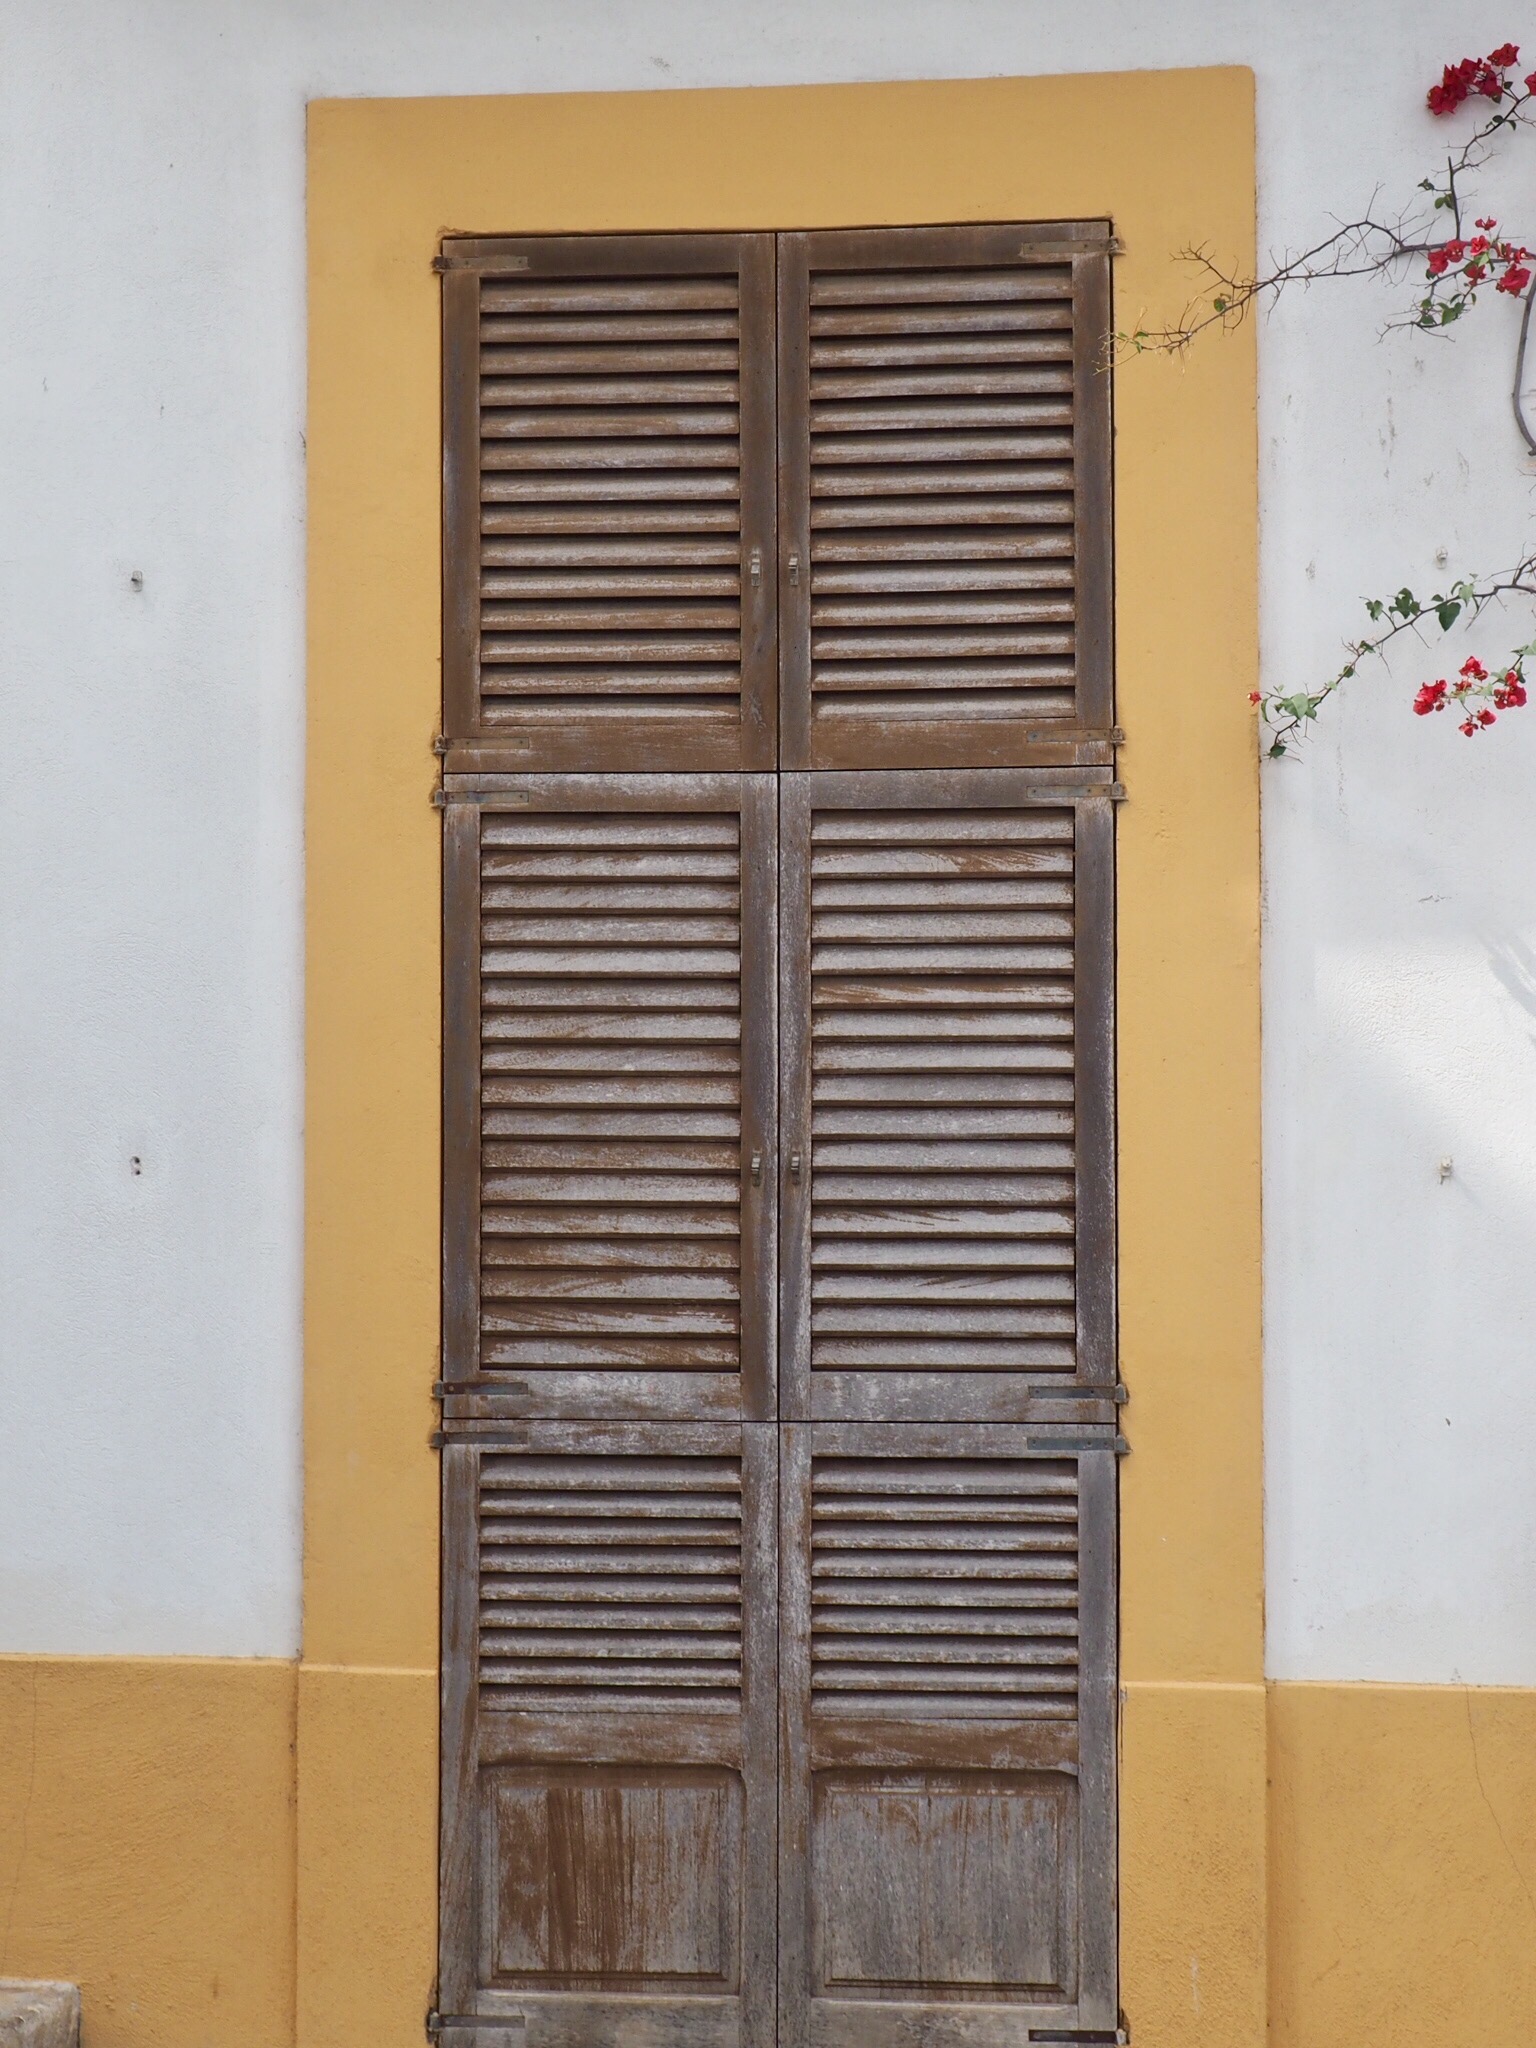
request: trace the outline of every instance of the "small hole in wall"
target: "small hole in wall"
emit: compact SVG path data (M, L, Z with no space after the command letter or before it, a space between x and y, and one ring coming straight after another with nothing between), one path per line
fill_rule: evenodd
M133 1155L130 1159L130 1173L134 1176L142 1175L142 1161L140 1155Z

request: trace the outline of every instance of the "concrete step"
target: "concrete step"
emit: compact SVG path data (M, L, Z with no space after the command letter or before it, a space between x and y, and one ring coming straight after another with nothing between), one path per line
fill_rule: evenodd
M79 2048L81 2007L78 1987L67 1983L0 1979L0 2048Z

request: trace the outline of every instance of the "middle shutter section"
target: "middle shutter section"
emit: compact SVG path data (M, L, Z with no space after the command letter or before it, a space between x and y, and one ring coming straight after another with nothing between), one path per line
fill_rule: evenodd
M1109 1057L1111 982L1111 800L1108 785L1025 770L792 774L782 778L781 1150L788 1163L781 1217L784 1280L781 1413L798 1419L1110 1422L1114 1413L1112 1126Z
M774 777L698 776L449 778L445 929L455 936L447 967L445 1419L451 1422L536 1417L770 1418L774 1413L776 788Z

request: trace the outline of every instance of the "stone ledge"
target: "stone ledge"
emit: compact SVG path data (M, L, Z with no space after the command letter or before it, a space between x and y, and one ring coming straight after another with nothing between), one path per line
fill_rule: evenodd
M75 1985L64 1983L0 1979L0 2048L78 2048L80 2032L80 1993Z

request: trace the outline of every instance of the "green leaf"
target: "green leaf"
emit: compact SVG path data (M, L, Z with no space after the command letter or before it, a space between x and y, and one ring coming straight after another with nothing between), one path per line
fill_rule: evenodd
M1224 313L1228 310L1228 300L1224 297L1219 296L1214 298L1212 302L1214 310L1219 314Z
M1365 601L1365 607L1371 620L1380 620L1384 615L1386 607L1381 600L1370 599Z
M1442 631L1447 633L1460 615L1463 606L1458 602L1448 601L1439 604L1436 608L1436 615Z

